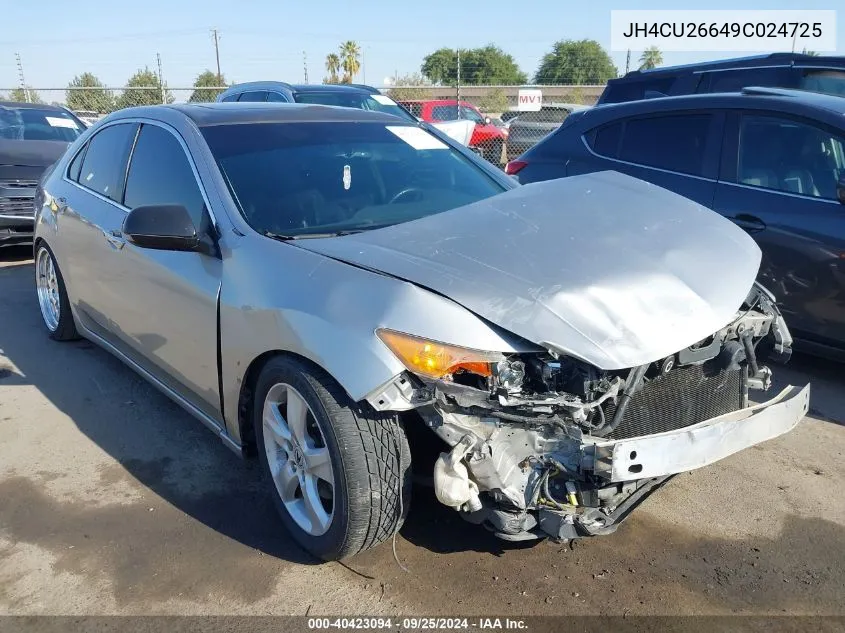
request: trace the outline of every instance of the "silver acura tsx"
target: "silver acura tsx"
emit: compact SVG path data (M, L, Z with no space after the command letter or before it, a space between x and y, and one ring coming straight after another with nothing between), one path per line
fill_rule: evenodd
M384 541L398 530L410 503L411 431L437 434L443 450L427 467L440 502L505 539L570 539L610 533L643 499L676 473L698 468L791 430L808 410L809 387L788 387L759 405L773 378L765 361L788 359L792 340L772 295L754 282L762 255L751 238L729 221L673 193L612 171L522 186L425 125L374 112L320 106L226 103L127 109L110 115L86 131L44 177L36 194L36 291L46 329L56 341L87 337L116 355L202 421L236 452L258 455L285 527L304 548L325 559L341 559Z

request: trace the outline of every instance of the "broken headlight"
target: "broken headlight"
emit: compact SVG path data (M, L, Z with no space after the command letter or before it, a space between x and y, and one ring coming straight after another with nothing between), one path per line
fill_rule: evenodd
M410 371L428 378L439 379L462 371L484 377L493 376L493 365L505 359L501 352L481 351L447 344L387 329L378 329L375 334Z

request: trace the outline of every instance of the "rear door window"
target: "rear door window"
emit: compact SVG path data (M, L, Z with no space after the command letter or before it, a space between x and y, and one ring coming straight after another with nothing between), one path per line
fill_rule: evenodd
M109 125L100 131L90 140L82 162L78 180L79 184L116 202L121 202L123 183L129 151L134 140L138 125L133 123Z
M588 139L594 152L602 156L613 158L617 158L620 141L622 136L623 123L618 121L604 125L593 131L590 135L591 141Z
M278 92L270 91L267 97L267 101L272 102L289 102L285 96Z
M141 129L132 156L127 179L124 205L131 209L146 205L179 204L187 209L196 227L201 227L204 213L204 201L195 176L183 147L172 133L159 126L144 124Z
M698 92L707 92L711 93L724 92L738 92L747 87L757 86L762 87L788 87L789 82L787 68L750 68L736 70L714 71L703 73L702 80L699 85Z
M619 151L618 158L632 163L694 175L703 175L705 159L705 152L712 115L704 113L693 113L634 119L626 120Z
M238 100L238 94L232 94L225 96L222 100L222 102L234 102Z

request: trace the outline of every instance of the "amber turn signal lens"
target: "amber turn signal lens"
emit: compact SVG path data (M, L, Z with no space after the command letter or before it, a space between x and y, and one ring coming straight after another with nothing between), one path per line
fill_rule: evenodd
M492 376L492 364L505 359L501 353L475 350L441 343L386 329L380 329L375 333L410 371L431 378L440 378L462 370L482 376Z

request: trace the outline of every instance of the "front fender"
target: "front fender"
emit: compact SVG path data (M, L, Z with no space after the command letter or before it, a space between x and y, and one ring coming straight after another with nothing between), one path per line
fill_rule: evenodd
M255 359L269 352L290 352L310 360L331 375L354 401L359 401L400 374L405 368L375 335L376 328L388 328L471 348L505 352L526 351L535 348L515 337L495 329L477 316L450 300L407 282L357 267L283 243L259 236L247 236L225 258L220 301L220 329L221 371L225 414L229 435L239 441L238 404L248 369Z

